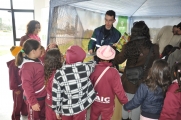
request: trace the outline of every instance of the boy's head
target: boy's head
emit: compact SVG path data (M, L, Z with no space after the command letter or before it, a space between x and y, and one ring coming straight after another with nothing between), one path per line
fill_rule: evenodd
M99 47L96 53L99 58L103 60L112 60L115 56L115 51L112 47L108 45L103 45L105 46L101 46L100 49Z
M66 54L66 64L72 64L78 62L83 62L84 58L85 60L86 55L85 51L80 47L76 45L72 45L74 46L71 46L67 49Z
M14 57L16 57L18 54L22 49L22 47L20 46L12 46L10 49L11 52Z

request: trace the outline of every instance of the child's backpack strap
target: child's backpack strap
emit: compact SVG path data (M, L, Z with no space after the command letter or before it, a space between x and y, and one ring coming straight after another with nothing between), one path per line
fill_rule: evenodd
M94 86L94 89L102 77L105 73L110 67L108 67L110 66L106 67L97 80Z

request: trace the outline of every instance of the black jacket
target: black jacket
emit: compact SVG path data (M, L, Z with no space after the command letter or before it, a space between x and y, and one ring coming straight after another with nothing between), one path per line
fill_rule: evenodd
M111 45L112 47L112 44L117 43L121 36L121 34L117 29L113 27L111 28L109 33L106 35L104 34L105 26L106 25L101 26L95 29L91 38L88 45L88 50L92 49L94 51L98 50L96 49L103 45Z

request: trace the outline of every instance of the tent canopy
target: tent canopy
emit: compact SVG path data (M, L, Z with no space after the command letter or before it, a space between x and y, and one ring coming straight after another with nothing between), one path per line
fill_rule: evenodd
M138 17L142 16L147 17L154 17L181 16L181 0L51 0L51 2L50 7L52 8L57 6L66 5L70 5L75 7L97 12L102 13L104 14L106 11L111 9L115 11L117 16L118 14L119 16Z
M94 28L103 24L104 24L104 15L107 10L115 10L117 18L115 23L115 27L125 30L129 34L134 22L142 20L147 24L150 29L151 38L153 38L160 29L162 27L165 25L175 25L179 23L181 19L181 0L50 0L49 22L48 37L48 41L59 41L60 44L64 44L64 41L69 41L71 35L75 40L73 41L80 41L84 39L88 40L91 36ZM127 23L124 21L123 25L119 24L124 19L120 17L125 17L125 15L127 19Z

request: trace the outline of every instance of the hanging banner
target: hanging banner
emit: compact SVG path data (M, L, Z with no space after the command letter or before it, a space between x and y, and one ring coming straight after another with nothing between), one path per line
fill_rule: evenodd
M127 33L128 27L127 29L128 24L127 20L128 22L128 17L126 16L118 16L118 22L116 26L117 30L123 35L126 31Z

